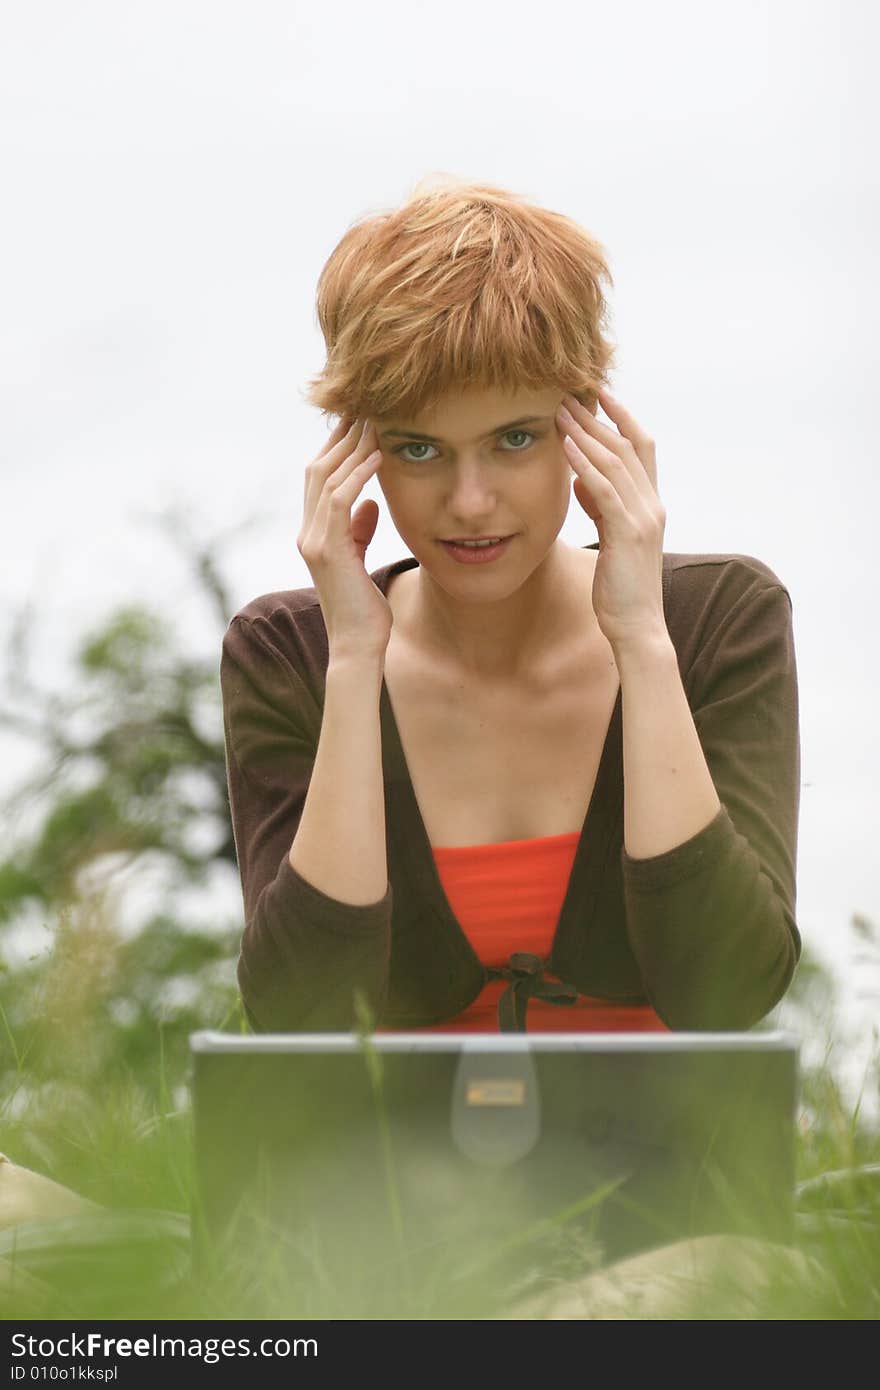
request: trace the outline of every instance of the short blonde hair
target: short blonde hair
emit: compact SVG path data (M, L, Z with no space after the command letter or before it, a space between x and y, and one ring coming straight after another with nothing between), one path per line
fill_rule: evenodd
M421 180L401 207L365 217L350 226L323 267L317 287L316 310L328 354L322 371L310 379L305 398L326 413L375 419L414 418L448 392L474 387L506 390L558 388L570 392L592 411L616 353L603 333L609 313L600 282L613 283L602 245L574 221L491 184L435 175Z

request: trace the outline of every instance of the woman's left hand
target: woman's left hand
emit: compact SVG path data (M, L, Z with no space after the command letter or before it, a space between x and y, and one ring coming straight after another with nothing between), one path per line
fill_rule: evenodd
M593 582L592 601L600 629L613 648L668 635L663 608L662 587L663 538L667 513L658 495L655 444L634 419L606 390L599 391L599 402L617 429L600 422L570 394L565 396L556 416L566 456L576 476L573 491L579 503L596 525L600 544Z

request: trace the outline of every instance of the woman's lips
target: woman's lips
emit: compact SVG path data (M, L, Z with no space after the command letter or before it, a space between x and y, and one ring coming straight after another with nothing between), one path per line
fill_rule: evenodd
M499 557L504 554L515 536L511 535L503 539L497 544L487 546L467 547L454 542L441 540L440 544L455 560L465 564L486 563Z

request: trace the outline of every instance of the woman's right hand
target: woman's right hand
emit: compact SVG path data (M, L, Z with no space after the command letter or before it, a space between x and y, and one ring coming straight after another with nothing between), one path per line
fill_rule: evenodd
M381 463L381 450L372 451L376 441L372 424L344 416L322 449L305 470L304 513L297 546L312 575L327 630L331 657L342 655L385 656L394 620L389 603L368 575L365 564L365 552L375 533L380 509L375 499L365 498L352 515L351 508L361 490Z

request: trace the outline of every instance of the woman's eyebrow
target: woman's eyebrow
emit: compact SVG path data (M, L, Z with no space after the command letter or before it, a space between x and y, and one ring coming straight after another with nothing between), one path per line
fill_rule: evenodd
M520 418L497 426L487 431L477 442L521 425L530 423L545 422L552 417L535 415ZM395 437L413 439L430 443L445 443L442 439L410 430L388 429L377 432L379 438L388 437Z

